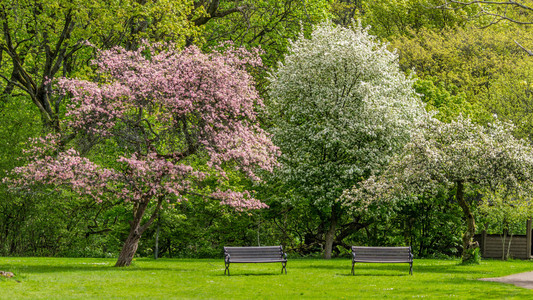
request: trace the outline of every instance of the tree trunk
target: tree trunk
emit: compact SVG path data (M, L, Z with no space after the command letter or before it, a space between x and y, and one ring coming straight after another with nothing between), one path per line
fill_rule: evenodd
M154 259L156 260L158 259L159 251L159 243L160 225L160 217L158 213L157 220L158 218L157 225L156 234L155 238L154 255Z
M130 231L128 236L124 244L120 253L115 267L124 267L130 265L137 250L139 241L142 235L147 228L152 224L159 212L161 208L162 198L159 199L157 204L150 218L146 223L141 226L141 222L143 217L150 202L149 198L141 202L135 204L133 211L133 219L130 223Z
M504 229L502 235L502 260L506 260L506 253L505 249L507 237L507 231L508 230Z
M505 260L508 260L510 257L510 253L512 241L513 236L512 232L509 237L509 239L507 247L507 251L506 255Z
M139 227L137 224L136 228L131 227L128 237L125 242L120 253L117 261L115 265L117 267L124 267L130 265L137 250L139 241L142 235L139 231Z
M333 241L334 243L338 218L336 204L332 205L332 209L329 228L325 236L325 249L324 258L327 259L331 259L333 246Z
M43 109L40 109L41 115L41 119L45 128L50 130L54 132L60 132L59 119L57 113L52 106L51 99L51 92L47 86L43 84L43 85L39 86L35 93L35 99L33 100L35 103L39 103L38 107Z
M473 251L479 247L478 243L473 241L473 239L475 232L475 220L469 205L464 198L464 185L462 181L458 181L457 184L456 199L463 212L467 224L467 228L463 236L463 244L462 261L465 262L470 261L473 257Z

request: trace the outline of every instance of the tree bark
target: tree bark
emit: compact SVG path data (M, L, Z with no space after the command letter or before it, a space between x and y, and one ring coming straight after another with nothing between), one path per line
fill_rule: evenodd
M469 205L464 198L464 185L462 181L458 181L457 184L456 199L463 212L466 221L467 227L466 231L463 235L463 244L462 261L466 262L472 259L473 250L479 247L478 243L473 241L473 239L475 232L475 220Z
M137 250L139 241L142 235L142 234L139 230L139 226L133 227L133 223L129 234L124 244L120 253L117 261L114 267L124 267L130 265Z
M150 201L150 199L147 199L141 202L135 204L133 212L134 219L130 222L130 231L128 236L124 244L120 253L117 261L114 267L125 267L130 265L137 250L139 241L142 235L147 228L152 224L161 208L162 199L163 198L159 199L156 207L150 218L146 223L141 226L141 222Z
M154 259L156 260L158 259L159 251L159 244L160 226L160 218L159 213L157 217L158 219L156 233L155 239L154 254Z
M325 236L325 249L324 258L327 259L331 259L334 240L335 240L335 236L338 219L337 212L337 208L335 203L332 207L332 209L329 228Z

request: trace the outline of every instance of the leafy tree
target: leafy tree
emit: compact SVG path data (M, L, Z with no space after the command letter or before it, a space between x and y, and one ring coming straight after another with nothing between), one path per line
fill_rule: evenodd
M39 122L39 119L32 110L32 103L23 98L19 100L17 105L12 101L7 101L0 105L0 139L3 141L0 144L0 173L2 177L10 170L17 166L21 165L22 161L15 159L23 155L22 151L28 138L33 136L39 133L39 128L32 125ZM9 193L5 185L0 183L0 233L0 253L4 254L9 252L16 253L20 253L18 246L24 244L21 240L21 231L25 228L32 227L25 223L31 213L27 202L21 201L18 197L14 197Z
M474 124L469 119L461 118L450 123L444 123L430 117L420 124L411 141L405 145L402 153L394 157L385 171L380 175L371 177L344 194L341 201L345 206L354 209L365 209L369 204L380 205L392 199L408 198L414 196L431 197L441 193L449 193L454 195L466 221L467 228L463 236L463 249L462 258L464 262L471 261L478 245L472 241L476 229L472 206L477 205L464 194L478 195L476 194L489 195L497 191L503 191L511 197L518 197L518 199L529 199L527 194L531 189L530 183L533 178L533 150L524 141L515 139L512 134L512 126L497 122L487 127Z
M240 48L232 48L223 53L202 54L195 46L179 52L174 45L168 45L166 50L145 46L133 51L117 48L101 52L97 61L101 83L72 79L63 79L58 83L62 90L69 93L72 102L64 124L63 136L51 135L34 140L34 145L29 151L29 161L25 166L16 168L11 173L15 176L9 181L12 186L31 187L40 184L61 191L68 191L100 201L117 198L125 200L133 208L129 232L115 266L128 266L131 262L142 234L155 219L164 202L180 202L188 195L195 195L204 190L202 181L216 175L222 187L225 175L223 167L236 169L254 179L258 179L254 169L272 170L278 150L257 123L254 106L262 104L245 69L246 65L261 65L257 55ZM206 196L218 199L224 204L242 209L258 209L266 206L244 191L217 189L206 191ZM71 144L65 144L64 135L76 135ZM145 222L142 218L151 211Z
M373 1L361 0L361 4L363 12L361 18L364 24L372 26L371 32L376 35L382 37L386 37L406 35L411 35L410 31L415 32L422 29L429 30L440 30L451 27L463 26L467 17L475 12L475 8L460 10L452 10L442 7L442 0L411 0L407 1L399 0L383 0Z
M499 119L512 121L515 125L515 136L533 141L533 113L530 108L533 103L533 63L531 59L523 59L516 62L516 68L511 72L505 73L498 76L491 82L491 86L484 104L489 112L497 115Z
M450 122L455 119L460 115L467 116L476 119L481 119L485 116L481 115L486 111L482 108L478 108L476 104L473 104L467 101L466 96L464 92L453 94L446 88L443 82L439 82L437 78L427 77L427 79L418 79L414 84L415 91L421 95L421 99L426 105L426 110L434 112L434 117L445 122Z
M240 1L237 5L232 1L221 1L220 6L224 6L226 11L240 4L239 13L231 14L224 18L214 19L205 25L206 46L217 44L225 40L230 40L239 45L250 47L260 47L266 52L262 55L265 66L274 66L280 59L286 51L290 39L296 38L302 27L310 29L311 25L324 21L329 17L329 1L308 0L304 1L298 0L256 0L252 1Z
M413 70L421 80L429 80L439 89L448 91L452 97L460 97L450 103L453 107L447 108L458 112L455 102L460 98L464 98L471 108L469 112L463 111L464 115L469 115L475 122L488 123L492 118L492 114L501 114L502 119L514 121L517 125L517 129L522 129L520 114L517 110L519 105L514 106L514 112L505 109L509 100L518 98L516 93L525 93L526 85L518 89L519 82L517 77L522 76L528 79L532 61L526 58L527 54L512 42L513 36L524 36L523 42L531 45L531 38L526 38L524 29L514 27L500 28L493 27L485 30L473 28L460 28L437 31L422 29L414 36L404 36L392 40L391 47L397 48L400 55L400 65L403 70ZM514 88L505 88L506 84Z
M123 1L41 0L10 0L0 3L0 11L2 30L0 37L0 77L6 84L2 92L4 96L11 94L15 88L27 95L39 110L44 125L58 131L62 100L61 96L53 98L51 82L55 78L62 76L69 76L73 73L83 74L88 72L87 64L91 57L92 50L87 41L101 48L108 48L125 43L130 48L138 44L139 38L149 38L160 40L170 37L177 42L184 41L186 36L194 35L195 31L186 17L190 3L186 1L152 0L144 1L129 0Z
M496 191L495 193L486 195L479 206L478 211L481 216L479 217L486 223L485 227L496 228L497 232L502 235L502 260L507 260L510 256L510 247L513 235L516 229L524 225L531 216L532 211L531 202L523 199L508 195L503 190L502 192Z
M413 253L418 257L456 257L460 251L462 245L461 236L463 232L462 213L460 209L454 202L453 196L451 196L447 193L439 193L438 195L430 197L422 197L417 202L405 201L390 206L394 209L392 216L388 222L375 222L383 227L388 226L388 230L383 230L382 235L391 239L400 237L404 239L404 243L409 244L412 248Z
M332 20L335 23L340 25L347 26L351 24L358 16L360 16L363 10L362 7L362 1L358 0L337 0L332 3L331 7L332 15L333 15Z
M283 150L280 160L283 166L279 171L280 180L293 189L297 197L310 201L309 205L315 207L327 227L325 238L325 258L331 257L333 243L344 212L336 200L343 191L381 168L388 160L409 138L409 129L423 113L423 109L413 90L411 81L399 69L396 61L397 56L389 51L359 26L346 29L326 23L315 27L309 38L304 37L303 32L296 41L292 42L285 60L271 76L270 95L272 117L276 126L272 129L274 142Z

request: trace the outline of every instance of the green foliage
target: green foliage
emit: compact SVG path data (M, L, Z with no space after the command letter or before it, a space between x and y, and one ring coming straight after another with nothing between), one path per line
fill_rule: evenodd
M476 248L471 248L466 250L466 255L467 259L463 259L461 263L463 265L476 265L480 264L481 260L480 248L478 247Z
M441 256L454 257L460 253L461 245L461 236L463 229L461 225L462 221L460 208L455 204L449 195L443 193L431 198L424 198L416 202L407 202L400 204L392 219L388 223L391 229L382 233L384 235L395 236L403 238L403 243L412 247L412 250L416 257L437 257Z
M355 0L334 0L331 6L332 20L334 23L345 26L352 24L354 19L358 17L361 13L362 5L361 1Z
M415 91L421 95L421 99L426 105L426 111L432 111L435 113L434 117L444 122L449 122L456 119L460 115L471 118L476 118L478 112L482 109L474 109L475 104L468 103L464 92L454 95L445 88L443 82L438 82L437 78L428 77L428 79L419 79L414 84Z
M251 246L276 244L277 240L269 238L268 228L263 228L259 212L245 213L236 213L230 209L222 207L218 201L192 197L187 201L161 212L159 218L151 228L145 233L145 237L139 245L139 253L143 256L153 256L155 249L155 236L159 225L159 257L182 257L205 258L222 257L222 246Z
M526 26L532 24L533 14L532 15L533 6L530 0L507 1L501 0L462 1L452 0L446 0L444 7L449 9L464 10L469 10L473 8L477 10L477 14L471 16L471 21L483 27L498 25L502 23L514 23Z
M372 26L371 33L381 37L399 36L409 34L414 34L411 30L415 32L422 30L439 30L450 27L462 26L468 16L474 14L476 10L474 6L461 10L453 10L442 7L442 0L362 0L361 18L364 24Z
M286 51L291 39L296 39L302 27L309 31L312 25L326 20L329 16L330 1L316 0L263 0L255 1L247 0L239 2L242 12L230 14L223 18L216 18L209 21L205 26L206 45L212 46L228 40L232 41L238 45L249 47L261 47L265 52L263 58L265 65L272 67L280 60ZM234 1L221 1L221 11L227 10L235 6Z
M136 48L142 39L147 39L152 41L173 40L179 45L184 45L187 38L192 38L198 33L197 28L190 23L188 16L191 11L192 1L151 0L145 1L128 0L124 1L42 0L20 0L16 1L4 1L0 8L2 19L2 32L0 40L0 78L6 86L2 93L7 96L14 92L26 94L38 108L44 126L60 132L59 119L63 112L62 97L52 97L51 81L58 77L75 75L81 77L85 77L92 73L92 68L88 67L94 51L90 44L102 49L123 45L129 48Z
M478 208L479 217L481 222L486 225L489 234L494 233L501 234L506 231L512 234L514 233L525 225L527 220L532 216L533 210L532 203L526 199L519 197L515 197L508 195L503 191L498 191L495 193L485 194ZM524 235L525 231L521 230Z
M497 115L499 119L511 121L515 124L514 134L518 137L527 139L533 142L533 114L530 108L533 104L533 60L529 57L516 61L516 67L510 72L501 74L492 82L490 90L484 103L489 111Z
M525 35L525 30L507 25L506 27L491 27L483 30L474 28L466 28L446 29L435 31L425 28L418 31L416 35L399 37L392 40L391 47L397 48L400 55L400 64L403 70L413 70L420 79L432 81L441 92L432 92L430 85L422 88L431 93L435 99L442 98L446 99L445 104L440 106L443 115L438 117L446 120L459 113L467 114L477 122L486 123L490 121L493 113L500 114L503 120L511 120L516 122L524 129L517 130L524 136L528 121L520 123L521 118L525 117L523 111L518 103L527 103L526 86L518 87L520 77L528 78L533 61L527 57L527 53L514 43L514 37ZM531 38L523 40L524 44L530 45ZM451 95L442 94L446 89ZM464 99L470 105L463 105Z

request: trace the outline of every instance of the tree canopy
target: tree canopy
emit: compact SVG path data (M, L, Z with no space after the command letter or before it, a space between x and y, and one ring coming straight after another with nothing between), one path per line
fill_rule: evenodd
M12 186L32 187L40 183L60 191L66 190L93 198L99 202L115 198L134 203L130 232L117 262L117 266L126 266L130 264L142 234L153 221L164 202L182 201L187 194L197 194L202 181L213 172L224 178L223 166L236 168L254 179L258 179L254 171L256 167L272 171L278 151L267 135L257 124L254 106L262 104L252 84L252 79L245 70L245 65L260 65L258 55L239 48L231 48L223 53L202 54L196 46L180 51L172 45L161 45L162 50L147 45L134 51L117 48L101 52L96 63L102 81L96 82L73 79L62 79L58 85L70 96L71 103L61 136L51 135L35 140L27 165L13 169L14 177L11 182ZM242 209L250 209L266 207L247 192L217 189L204 196L220 199L222 203ZM142 225L143 216L154 201L151 217ZM68 138L73 144L65 144L65 135L75 135ZM198 168L198 160L209 168Z
M389 51L358 24L348 29L326 23L315 27L308 39L303 34L291 44L288 53L270 78L270 111L276 125L272 129L274 141L282 151L280 176L287 185L297 187L295 192L329 214L329 228L326 238L326 257L330 257L337 224L343 214L335 201L345 189L380 169L388 160L409 138L409 130L423 114L423 108L412 87L412 81L400 72L396 55Z
M528 200L531 189L530 183L533 178L533 151L526 141L515 139L512 134L513 127L508 124L496 122L486 127L472 123L469 119L461 118L446 124L431 117L419 124L410 142L406 144L402 152L394 157L385 171L380 175L372 176L345 193L341 201L344 206L354 209L364 209L373 203L385 203L392 200L420 196L435 196L438 192L443 191L453 194L464 215L468 227L463 236L463 261L469 261L478 245L472 241L475 233L475 221L472 209L476 202L464 195L490 194L503 191L511 197Z

